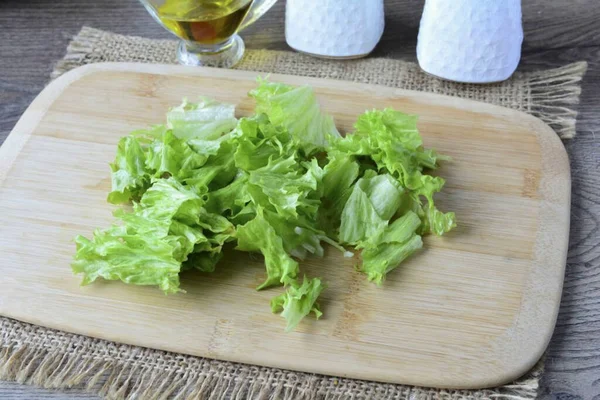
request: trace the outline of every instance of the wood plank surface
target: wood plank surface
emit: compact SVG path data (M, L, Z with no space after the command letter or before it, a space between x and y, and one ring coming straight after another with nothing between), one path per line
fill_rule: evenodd
M194 92L236 105L240 116L252 112L253 102L246 94L256 85L254 72L119 63L93 65L70 72L48 86L31 105L0 150L0 236L5 237L0 247L5 262L0 267L0 314L44 326L130 344L226 360L361 379L435 387L472 388L495 386L512 381L530 369L544 352L552 334L560 301L568 239L570 195L570 175L567 154L553 130L532 116L488 104L378 86L273 74L272 80L314 86L323 108L333 116L339 129L349 132L357 116L367 108L392 108L419 115L419 127L426 145L452 157L438 172L450 182L436 202L443 209L455 210L461 222L457 229L443 238L425 237L425 251L407 261L381 288L369 283L353 267L356 261L330 249L324 258L308 259L301 267L310 276L321 276L328 285L322 301L326 318L302 324L296 332L283 334L281 317L268 313L268 303L274 291L254 291L264 278L264 263L239 252L228 252L214 275L188 274L181 283L187 293L166 297L154 288L101 282L82 289L68 267L73 253L72 239L77 233L90 234L97 226L109 226L113 207L104 201L111 182L106 165L112 160L118 139L133 129L161 122L168 107ZM173 325L178 327L177 341L170 335ZM488 185L501 180L505 185Z
M561 312L549 351L541 391L542 399L596 399L600 397L600 314L596 311L600 300L600 230L600 171L598 158L600 144L600 24L594 24L600 13L597 0L523 0L525 39L520 69L527 70L556 67L573 61L588 60L589 69L583 82L577 138L566 143L571 162L573 188L570 248ZM106 0L99 2L84 0L2 0L0 6L0 141L8 134L21 114L46 83L55 61L63 56L69 40L84 25L117 32L165 39L169 35L158 27L135 0ZM417 28L423 0L386 0L386 29L384 39L375 54L414 61ZM282 32L283 6L279 4L243 35L249 48L287 49ZM0 398L23 399L47 397L56 399L67 398L65 393L45 391L15 384L0 382ZM70 392L68 396L80 397Z

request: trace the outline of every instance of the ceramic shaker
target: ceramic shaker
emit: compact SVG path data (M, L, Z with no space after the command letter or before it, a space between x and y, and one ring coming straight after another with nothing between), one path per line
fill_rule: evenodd
M384 28L384 0L287 0L286 9L286 23L285 30L286 40L289 46L298 51L321 57L332 58L357 58L368 55L375 47L381 38Z
M521 0L426 0L418 34L417 57L421 68L426 72L444 79L461 82L478 83L487 83L501 81L510 77L516 69L520 59L523 36L521 17Z

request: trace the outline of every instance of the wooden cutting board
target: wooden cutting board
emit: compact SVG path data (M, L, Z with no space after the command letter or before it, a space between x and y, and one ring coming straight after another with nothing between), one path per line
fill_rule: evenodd
M367 109L389 107L420 115L419 126L427 146L454 157L438 171L449 182L438 198L440 209L456 211L460 227L443 238L426 237L424 249L390 274L383 287L377 287L353 269L354 261L330 250L324 259L310 259L300 265L310 276L321 276L329 286L322 296L323 320L306 319L294 333L284 333L284 319L270 313L269 300L281 290L254 291L264 277L261 258L231 251L214 274L187 273L181 278L185 294L165 296L157 288L128 286L119 282L101 282L82 288L70 269L75 234L91 235L93 228L109 226L113 207L104 201L110 187L110 167L119 138L134 129L164 121L165 111L185 97L204 95L237 104L240 117L252 111L254 102L245 95L255 84L256 73L204 68L132 64L98 64L75 69L53 82L34 100L0 150L0 314L31 323L124 343L225 360L362 379L438 387L475 388L502 384L523 374L540 358L551 336L559 305L567 250L570 200L570 178L568 158L561 142L550 128L532 116L486 104L436 95L354 83L272 74L272 80L314 86L324 109L333 115L340 129L349 131L356 116Z

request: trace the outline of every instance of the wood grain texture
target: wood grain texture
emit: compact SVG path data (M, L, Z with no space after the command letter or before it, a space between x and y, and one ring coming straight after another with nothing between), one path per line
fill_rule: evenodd
M600 268L600 161L600 47L600 25L591 23L598 19L599 8L596 0L523 0L525 43L520 69L531 70L556 67L573 61L588 60L589 68L583 82L577 138L566 143L571 162L572 178L572 209L570 247L562 305L555 333L550 346L541 391L543 399L599 399L600 392L600 315L597 311L600 295L598 280ZM47 82L54 62L63 56L69 40L84 24L125 34L167 39L169 34L158 28L136 0L105 0L95 3L85 0L1 0L0 6L0 142L4 139L25 109ZM384 41L378 47L376 54L414 61L417 28L423 0L386 0L387 21ZM243 35L248 47L287 49L282 33L283 7L279 4ZM55 399L67 398L65 393L39 390L26 386L0 382L0 398L30 399L44 396Z
M110 225L112 207L104 201L111 181L106 165L112 160L118 139L134 128L161 122L168 107L193 92L237 105L238 113L246 115L253 110L253 101L246 95L255 85L255 72L171 66L111 63L79 67L51 83L32 103L0 150L0 235L6 238L0 246L5 263L0 268L0 314L28 322L114 341L213 358L339 376L423 386L469 388L497 386L517 378L537 363L550 340L559 306L568 238L570 195L570 175L566 152L553 131L535 117L492 105L419 92L344 82L273 74L272 79L297 85L306 83L314 87L324 109L333 116L339 129L347 132L365 107L389 107L419 115L419 128L426 144L454 158L438 171L449 181L444 195L437 196L440 208L455 210L461 221L459 228L443 238L426 237L424 253L410 259L378 289L352 268L356 261L330 249L323 259L308 259L301 267L310 276L321 276L329 286L322 300L326 318L302 324L296 332L283 334L281 317L268 313L268 302L274 291L254 291L264 278L263 262L242 253L228 252L214 275L187 274L181 286L188 293L166 297L153 288L101 282L83 289L68 268L73 252L72 238L78 233L90 234L95 227ZM177 341L169 333L177 326Z

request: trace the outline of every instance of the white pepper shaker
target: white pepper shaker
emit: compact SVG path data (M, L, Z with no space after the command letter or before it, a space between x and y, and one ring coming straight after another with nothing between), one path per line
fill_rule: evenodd
M523 35L521 17L521 0L426 0L418 35L417 56L421 68L426 72L444 79L461 82L476 83L486 83L502 81L510 77L516 69L520 60Z
M320 57L331 58L358 58L368 55L375 47L381 38L384 28L384 0L287 0L286 7L286 23L285 30L286 40L289 46L298 51Z

